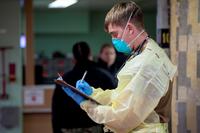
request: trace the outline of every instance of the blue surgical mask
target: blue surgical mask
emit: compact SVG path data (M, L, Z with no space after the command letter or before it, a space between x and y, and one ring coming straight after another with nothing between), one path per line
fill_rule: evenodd
M132 50L131 46L130 45L135 43L135 42L139 36L143 33L144 33L144 30L143 30L129 43L131 44L126 43L123 39L113 38L112 37L112 42L117 51L120 52L127 54L131 54Z
M124 40L116 38L112 38L112 42L117 51L120 52L127 54L130 54L132 50L129 46Z

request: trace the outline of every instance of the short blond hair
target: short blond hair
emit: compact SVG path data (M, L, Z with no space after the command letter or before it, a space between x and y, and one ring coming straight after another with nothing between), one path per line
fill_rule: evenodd
M104 28L107 33L108 29L108 25L110 24L120 26L125 26L131 14L132 14L130 21L132 23L140 30L144 29L144 26L143 13L139 6L134 2L132 1L128 1L130 2L122 2L115 4L107 14L105 18Z

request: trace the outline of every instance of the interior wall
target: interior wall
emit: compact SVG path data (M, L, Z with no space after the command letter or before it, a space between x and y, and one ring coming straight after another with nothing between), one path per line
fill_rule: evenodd
M35 30L35 53L37 54L44 53L47 57L51 57L52 53L57 50L62 52L66 54L67 53L71 53L71 50L74 43L78 41L87 41L89 44L91 48L94 55L98 55L101 45L106 42L111 43L111 39L109 35L108 34L104 32L104 19L107 12L108 11L86 11L88 10L75 11L76 13L75 14L74 11L63 10L55 11L52 12L61 12L60 16L65 23L61 23L63 24L63 28L65 28L65 24L70 26L74 28L67 31L58 33L59 32L50 32L52 33L47 32L39 33L37 29L36 30L37 27L44 28L47 26L40 26L43 25L49 25L50 22L48 21L49 17L53 18L55 13L51 16L49 15L49 11L47 10L37 10L37 8L34 12L35 20L34 26ZM145 22L145 26L151 37L155 39L156 37L156 11L152 10L153 11L145 11L145 17L144 15ZM79 23L80 26L74 26L74 22L70 21L69 22L67 21L73 17L75 21ZM77 14L81 12L87 14L88 14L88 16L86 15L81 17ZM57 27L55 26L59 23L54 22L56 23L51 25L52 29L56 29L53 26ZM39 23L38 19L43 21L43 23ZM45 19L45 15L47 17L48 15L48 19ZM88 19L88 22L85 22L85 19ZM42 12L43 16L39 14L41 14ZM82 27L81 29L76 29L79 28ZM48 31L44 29L43 31Z
M173 93L172 124L172 129L173 133L200 133L200 42L200 0L171 0L171 57L173 61L178 65L178 75L175 80Z
M1 97L0 102L0 133L22 133L22 94L21 96L22 90L22 74L21 67L22 69L21 62L21 51L19 47L19 43L20 23L20 7L19 0L1 0L0 3L0 48L6 48L5 52L5 64L2 63L2 51L0 51L0 97L2 96L3 72L2 67L5 66L5 74L6 92L8 97L3 99ZM10 64L12 64L15 66L13 70L14 70L13 76L12 78L10 72L9 74L10 68Z

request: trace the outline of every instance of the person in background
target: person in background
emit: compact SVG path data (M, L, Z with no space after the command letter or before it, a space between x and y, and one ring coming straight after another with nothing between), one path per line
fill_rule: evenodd
M117 72L117 68L115 64L116 56L116 52L112 44L111 44L105 43L107 44L103 44L100 50L99 57L97 62L98 66L108 71L114 76L115 76Z
M64 92L61 87L62 86L56 85L56 87L53 94L52 101L52 120L53 132L56 133L101 133L102 131L102 126L97 124L91 120L83 110L66 94ZM117 82L114 80L112 75L108 72L103 69L98 67L96 63L91 60L92 58L90 49L87 43L82 41L83 42L78 42L74 44L73 48L74 64L75 64L72 70L68 72L67 72L62 76L63 80L72 85L75 86L77 80L81 78L86 70L87 70L87 74L85 78L86 81L92 85L98 88L99 87L103 89L113 89L117 87Z
M143 18L143 13L140 7L134 1L122 1L112 7L112 8L107 14L105 20L105 30L111 35L113 44L117 51L127 54L129 57L118 74L117 76L119 80L117 89L111 90L103 90L99 88L93 88L85 81L78 80L76 84L77 88L100 103L100 105L85 99L78 94L73 92L67 87L63 87L63 90L84 110L85 110L91 119L100 124L105 124L105 129L117 133L168 133L168 124L170 117L171 103L172 91L171 84L175 75L176 69L165 52L153 39L149 38L148 34L145 30Z

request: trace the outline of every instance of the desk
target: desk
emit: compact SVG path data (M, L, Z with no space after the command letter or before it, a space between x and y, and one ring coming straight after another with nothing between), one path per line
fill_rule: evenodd
M43 104L35 105L28 105L28 104L24 102L23 111L23 122L24 133L52 133L51 115L51 102L52 96L55 86L53 85L38 85L34 86L24 86L23 92L29 91L31 88L31 91L39 91L37 90L43 91L44 97L43 97L44 99ZM25 96L24 94L24 98L25 100Z

